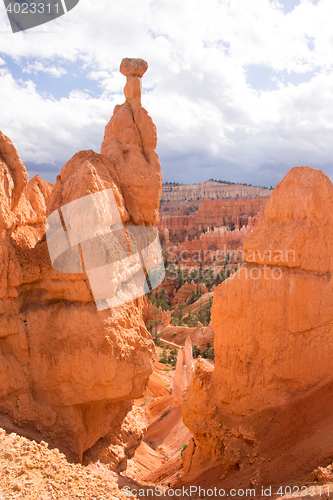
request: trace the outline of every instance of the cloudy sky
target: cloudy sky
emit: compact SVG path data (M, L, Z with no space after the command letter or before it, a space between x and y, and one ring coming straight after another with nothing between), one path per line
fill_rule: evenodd
M123 92L125 77L118 72L122 57L141 57L148 62L149 68L143 79L143 104L155 122L158 132L158 148L164 181L196 183L212 178L270 186L280 181L292 166L305 165L322 169L333 180L333 0L80 0L79 4L64 16L41 26L19 33L12 34L3 1L0 5L0 130L12 139L31 176L37 174L53 183L63 164L76 152L83 149L93 149L99 152L105 126L112 114L114 106L124 101Z

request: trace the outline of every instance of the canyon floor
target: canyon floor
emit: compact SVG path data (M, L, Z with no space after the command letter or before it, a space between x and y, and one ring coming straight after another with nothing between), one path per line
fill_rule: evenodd
M126 495L122 492L123 488L147 490L158 484L166 488L175 483L182 473L181 448L191 437L191 432L183 425L180 406L174 408L171 390L174 374L172 367L158 362L163 350L157 347L154 368L144 397L136 401L137 406L144 408L148 423L147 432L133 459L129 460L125 472L118 474L110 470L108 466L98 461L85 466L68 462L65 456L56 449L48 449L47 443L32 441L13 432L9 433L0 428L0 500L25 499L41 500L52 499L94 499L133 498L133 495Z
M174 491L179 485L184 474L182 452L193 435L183 423L181 408L173 399L172 388L175 372L174 363L160 362L163 356L184 345L187 337L191 338L192 346L197 346L203 356L209 346L214 347L214 332L210 324L209 315L214 289L214 283L204 279L195 281L186 278L183 283L174 279L172 283L166 279L146 302L146 325L157 343L155 355L154 369L143 397L134 403L145 411L147 431L133 458L128 460L125 472L117 473L98 460L85 465L69 463L64 455L56 449L49 449L46 443L33 441L18 435L8 426L6 431L0 428L0 500L25 499L39 500L74 499L100 500L119 498L161 498L161 490L167 498L188 498L186 493L177 496ZM233 495L227 490L225 496L253 498L309 498L320 499L333 497L333 473L331 467L319 468L308 477L299 479L298 483L272 487L272 491L256 489L255 495L249 496L246 492ZM236 264L225 261L221 267L224 274ZM192 498L210 498L210 493L206 496L198 492L190 494ZM184 245L186 236L183 232L177 245ZM212 359L204 359L205 364L214 365ZM182 215L180 219L187 219L188 215ZM210 480L206 474L205 485Z
M189 498L186 494L176 495L173 489L183 474L181 455L181 446L189 440L191 435L182 422L180 407L173 409L170 391L174 373L170 366L156 362L145 395L137 404L145 409L149 424L147 432L133 459L129 460L127 469L119 475L100 462L92 463L86 466L69 463L57 449L48 449L46 442L39 443L0 429L0 500L28 499L33 500L72 500L76 499L93 500L136 498L161 498L162 490L166 498ZM286 499L295 498L312 498L316 500L333 497L333 473L331 467L325 469L319 468L308 477L293 484L272 487L271 493L266 489L263 496L261 489L257 488L255 497L242 494L232 495L226 490L226 496L233 497ZM192 494L190 498L211 498L212 495ZM161 349L157 348L156 358L160 357ZM131 490L135 495L130 494Z
M136 405L144 409L148 424L145 436L132 459L128 460L126 470L120 473L115 472L99 461L85 465L69 463L64 455L56 449L49 449L45 442L32 441L15 433L0 429L0 500L28 499L33 500L72 500L76 499L93 500L136 498L188 498L188 484L185 488L184 494L174 494L184 473L182 459L182 450L192 436L183 423L180 407L174 404L171 390L176 370L170 364L163 364L158 361L163 354L163 348L156 347L154 369L143 397L136 401ZM236 496L226 490L226 496L237 498L271 498L275 499L310 498L318 500L324 498L333 498L333 474L332 467L316 469L310 476L292 484L272 487L271 495L266 487L263 496L261 489L257 487L255 496L240 491ZM191 498L211 498L211 494L203 495L198 492L190 495ZM176 342L180 344L182 340L177 331ZM208 359L205 363L214 363ZM177 327L183 332L184 328Z

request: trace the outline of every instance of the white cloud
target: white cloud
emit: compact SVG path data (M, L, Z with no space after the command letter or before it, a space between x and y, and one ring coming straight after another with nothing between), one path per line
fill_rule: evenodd
M122 57L142 57L148 61L149 69L143 79L143 102L156 123L159 136L159 152L166 178L189 175L189 166L197 177L188 181L206 180L206 168L214 170L214 178L245 174L244 181L251 182L251 177L267 176L276 181L275 168L305 159L314 166L327 165L333 153L331 144L333 83L332 60L333 39L330 22L333 16L332 0L322 0L318 3L304 0L287 15L277 0L257 0L251 3L240 0L210 0L209 4L200 0L150 0L119 2L112 0L99 0L98 4L81 0L77 7L64 16L37 29L24 33L1 35L1 52L19 61L28 58L24 72L30 80L26 82L15 81L7 68L0 73L1 129L12 138L20 153L27 161L56 164L63 163L77 150L91 148L99 150L104 128L115 105L123 101L122 92L125 80L118 70ZM75 62L83 67L89 80L99 83L101 98L92 98L86 90L77 88L77 80L67 98L57 100L38 92L34 82L35 75L41 73L58 78L60 86L62 76L70 77L70 67L65 62ZM266 66L277 72L301 73L314 75L310 81L296 86L279 81L277 90L262 92L246 84L246 69L249 64ZM217 173L222 162L226 165L236 165L239 171ZM4 9L0 9L0 32L7 24ZM184 165L184 172L173 170L178 155ZM271 165L263 172L264 164Z
M0 74L0 88L1 128L4 133L11 138L24 160L38 164L48 163L53 164L63 164L76 152L82 149L94 149L99 151L103 136L104 128L112 113L114 105L119 104L123 99L119 96L114 96L113 100L106 101L99 99L90 98L88 94L78 91L73 91L68 98L64 98L57 101L39 94L33 82L24 83L16 82L7 70L1 69Z
M26 64L23 68L23 73L32 74L36 74L40 72L48 74L53 77L58 78L67 73L66 69L52 65L50 66L46 65L41 62L35 61L36 62Z

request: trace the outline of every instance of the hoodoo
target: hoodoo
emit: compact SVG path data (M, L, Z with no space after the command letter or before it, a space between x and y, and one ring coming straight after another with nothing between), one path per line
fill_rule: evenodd
M333 185L323 171L305 167L296 167L291 170L274 190L266 207L264 219L247 238L244 245L245 264L234 275L218 286L214 294L212 313L212 325L215 332L215 368L213 372L207 371L203 363L197 363L190 387L183 401L183 420L195 436L185 453L185 482L211 485L215 483L227 487L289 484L293 480L308 477L313 469L333 463L333 379L332 370L333 348L333 300L332 277L333 223Z
M152 226L158 219L158 207L162 184L160 166L156 150L156 129L150 117L141 105L141 77L149 65L142 59L124 59L120 71L128 77L125 88L126 102L121 106L116 106L111 122L107 125L101 155L91 151L81 151L65 164L54 186L36 176L28 183L27 172L12 143L6 136L0 134L0 347L0 426L38 440L43 439L59 449L71 460L82 460L82 454L102 438L107 445L119 435L117 446L127 436L133 399L142 396L151 372L154 345L142 319L141 310L142 299L136 299L114 308L98 311L92 295L86 273L58 273L51 265L45 234L45 218L66 204L102 190L111 189L123 224ZM124 443L124 459L134 453L136 440L132 434L130 446ZM137 421L132 431L139 434L137 445L142 437L142 428Z

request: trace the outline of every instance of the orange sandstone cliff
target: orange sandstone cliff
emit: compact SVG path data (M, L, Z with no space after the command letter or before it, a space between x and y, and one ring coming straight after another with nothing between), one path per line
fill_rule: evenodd
M323 172L306 167L298 167L291 170L275 189L265 209L265 217L245 241L244 248L245 263L234 276L225 281L215 290L212 311L212 326L215 332L215 367L213 371L207 368L200 358L196 365L190 388L185 394L182 408L184 421L194 436L184 455L185 483L210 486L219 484L225 487L256 487L260 485L288 484L295 479L306 478L315 467L333 462L333 372L333 298L332 277L333 223L333 184Z
M86 273L58 273L51 265L45 234L45 221L47 216L65 204L82 197L106 189L112 189L123 224L137 224L151 226L157 221L162 180L156 148L156 128L140 102L141 78L148 65L141 59L123 59L120 71L128 77L125 88L126 102L115 108L114 114L107 126L101 154L90 151L82 151L74 155L62 169L54 187L36 176L28 183L28 174L11 141L0 132L0 422L2 426L38 440L43 439L59 449L71 460L81 460L84 453L103 437L106 447L119 432L120 438L114 442L119 448L121 437L126 435L131 416L132 400L142 395L151 372L154 347L150 336L143 323L141 312L142 300L137 299L115 308L97 311ZM136 422L138 443L133 435L124 455L132 456L142 436L142 427ZM138 411L134 409L134 420L138 418Z

